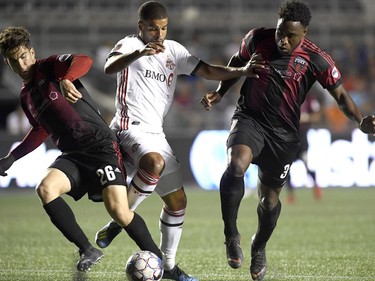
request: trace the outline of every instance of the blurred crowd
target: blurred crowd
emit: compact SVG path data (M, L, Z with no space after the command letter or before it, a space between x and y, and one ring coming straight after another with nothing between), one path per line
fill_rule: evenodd
M201 130L210 129L229 129L230 121L240 92L241 80L227 93L220 103L209 112L205 111L200 104L200 99L205 92L217 89L218 82L189 76L181 76L175 94L174 102L167 116L165 123L165 130L167 134L193 136ZM325 51L332 56L343 76L345 86L353 99L365 115L375 113L375 46L373 42L354 42L347 39L347 43ZM320 104L320 118L312 126L319 128L328 128L336 137L347 136L355 128L356 124L345 117L327 91L322 88L316 83L309 94L315 96ZM191 42L182 42L192 54L212 64L226 65L231 57L238 49L242 36L235 36L227 44L211 46L205 46L201 42L199 35L193 35ZM102 86L107 87L101 92L106 92L114 101L115 77L108 78L104 77L103 68L106 56L112 47L110 42L106 42L94 51L95 69L91 74L93 86L95 87L95 81ZM23 134L29 128L26 121L17 107L13 113L7 115L6 128L11 134ZM113 105L113 109L104 107L103 112L110 122L114 109Z

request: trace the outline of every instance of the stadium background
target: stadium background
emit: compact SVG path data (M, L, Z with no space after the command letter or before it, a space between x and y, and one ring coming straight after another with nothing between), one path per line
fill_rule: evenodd
M28 28L32 35L33 45L36 49L38 58L57 53L72 53L81 52L89 54L95 59L95 65L84 79L85 84L99 104L104 115L110 120L114 109L115 76L106 76L103 72L104 57L115 43L125 35L136 32L137 10L142 1L98 0L63 0L59 1L45 0L0 0L0 29L13 25L22 25ZM375 110L375 42L374 38L375 26L375 3L371 0L312 0L306 2L310 5L313 15L308 36L333 57L345 78L344 84L364 114L373 114ZM236 50L243 35L252 28L261 26L274 27L276 23L278 6L284 1L270 0L255 1L245 0L208 0L204 1L192 0L161 0L169 9L169 31L168 38L181 42L195 55L210 63L225 64ZM217 83L189 77L181 77L174 102L165 122L165 131L182 165L186 182L193 183L197 180L193 175L189 160L191 147L198 134L203 130L228 130L229 121L238 93L238 87L226 96L216 109L208 113L201 108L198 100L205 91L215 89ZM7 121L12 113L17 112L18 96L21 83L15 75L2 64L0 86L0 155L5 155L8 151L8 147L22 138L23 133L12 133L12 128L17 121L8 126ZM337 110L336 105L325 91L317 86L312 89L322 106L320 122L313 126L317 129L325 129L333 140L347 140L341 151L353 147L352 142L355 124L349 121ZM365 146L356 146L353 153L366 156L367 166L359 165L366 170L368 177L375 178L375 168L371 168L375 155L373 137L369 137ZM1 178L0 187L21 186L15 179L5 184ZM30 162L35 170L40 163L38 158ZM355 162L352 154L345 159L350 162ZM358 186L356 181L349 181L349 185ZM357 170L352 169L349 173L358 174ZM374 186L369 180L368 186ZM211 144L206 142L206 148Z

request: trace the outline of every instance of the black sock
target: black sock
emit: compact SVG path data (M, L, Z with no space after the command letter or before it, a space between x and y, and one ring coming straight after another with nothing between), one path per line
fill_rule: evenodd
M48 203L43 206L46 212L49 216L51 221L62 233L68 240L76 245L79 249L84 251L91 246L90 242L89 242L87 237L76 221L75 217L71 209L67 203L60 196L54 200Z
M128 234L130 238L132 238L139 247L142 250L146 250L150 251L154 253L161 259L162 259L162 255L161 251L155 243L144 221L141 216L140 216L136 213L134 213L134 217L132 221L125 227L124 228L125 230Z
M257 208L258 218L258 229L256 234L256 238L253 243L253 245L255 249L263 249L270 238L276 226L277 222L278 219L281 212L281 203L279 200L277 204L271 211L266 210L259 204Z
M220 194L221 206L222 218L224 222L224 233L227 238L232 237L238 235L237 222L237 218L240 205L242 199L244 195L244 181L243 177L235 177L230 175L225 171L220 182Z

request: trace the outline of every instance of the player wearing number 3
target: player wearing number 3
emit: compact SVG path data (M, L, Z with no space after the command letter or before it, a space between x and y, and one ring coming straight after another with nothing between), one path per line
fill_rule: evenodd
M250 273L254 280L262 280L266 272L266 258L265 247L275 228L281 209L279 195L299 148L299 130L300 108L305 99L307 93L316 80L330 92L340 108L347 117L358 123L359 128L365 133L374 134L374 116L363 117L343 86L341 75L330 56L305 37L311 17L309 8L303 2L289 1L280 7L276 29L259 28L251 30L243 39L238 53L234 54L229 63L230 67L244 65L252 58L256 57L265 67L258 71L259 78L246 78L241 89L241 94L232 121L232 125L227 143L228 153L228 164L220 183L221 205L228 264L235 269L242 265L243 255L240 245L240 235L236 225L238 211L244 192L244 174L251 162L258 165L258 187L259 203L257 208L258 218L258 228L252 240ZM219 101L227 91L237 80L221 81L217 90L205 94L201 102L208 110Z
M24 82L21 92L21 105L32 126L25 138L7 156L0 159L0 176L7 176L6 172L15 161L37 148L49 136L62 153L48 168L44 177L36 188L37 193L45 210L52 222L62 233L67 239L78 247L80 256L77 266L78 271L88 271L91 266L99 261L103 255L101 251L93 247L77 222L71 209L60 195L67 194L77 200L81 199L87 192L89 198L94 201L103 201L108 212L114 220L118 222L141 249L152 251L162 259L160 251L152 239L143 219L129 209L125 184L126 175L116 137L102 118L88 93L78 79L90 69L92 62L90 57L83 55L57 55L42 59L35 59L35 50L31 46L28 30L22 27L9 27L0 33L0 50L7 64Z

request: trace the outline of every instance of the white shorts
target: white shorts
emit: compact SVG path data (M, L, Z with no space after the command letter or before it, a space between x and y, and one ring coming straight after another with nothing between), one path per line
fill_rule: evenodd
M125 162L125 166L128 176L128 180L131 180L135 175L138 169L139 161L144 154L151 152L157 152L162 156L165 162L165 166L162 174L155 189L156 193L161 197L180 189L183 185L181 169L180 165L167 140L164 133L150 133L138 130L128 130L117 133L117 134Z

